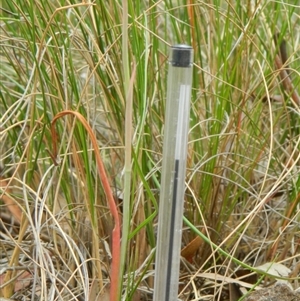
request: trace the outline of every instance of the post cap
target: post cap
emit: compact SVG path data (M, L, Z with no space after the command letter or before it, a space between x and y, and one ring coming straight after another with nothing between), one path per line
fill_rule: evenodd
M171 46L171 56L170 63L173 65L171 66L180 67L190 67L193 62L193 49L191 46L183 44L179 44Z

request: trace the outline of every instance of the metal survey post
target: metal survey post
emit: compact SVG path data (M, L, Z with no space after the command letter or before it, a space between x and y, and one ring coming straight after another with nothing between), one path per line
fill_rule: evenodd
M177 301L178 291L182 229L182 219L183 215L187 149L190 112L191 87L192 81L193 50L191 46L179 44L171 47L168 73L166 109L165 119L164 136L162 169L159 210L158 231L155 267L154 301Z

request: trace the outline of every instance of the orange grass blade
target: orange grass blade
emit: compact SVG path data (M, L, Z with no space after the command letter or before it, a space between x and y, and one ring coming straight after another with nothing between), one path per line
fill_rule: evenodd
M97 165L100 177L103 187L104 191L106 195L110 211L113 217L115 224L114 228L112 232L112 261L111 274L110 301L116 301L117 297L119 277L120 259L120 222L117 207L114 200L113 195L106 173L101 157L98 147L97 141L92 129L84 117L78 112L69 110L65 110L55 115L51 123L51 131L53 143L53 147L54 153L53 157L57 159L57 136L55 128L55 124L58 119L67 115L72 115L76 117L85 128L90 136L93 147Z

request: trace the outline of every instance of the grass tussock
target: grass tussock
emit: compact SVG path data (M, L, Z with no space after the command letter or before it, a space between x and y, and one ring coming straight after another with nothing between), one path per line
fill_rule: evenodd
M289 269L288 278L294 289L298 288L299 253L300 146L299 124L300 104L299 94L299 24L300 6L289 1L184 1L125 1L109 0L93 2L64 1L4 0L0 12L0 126L1 130L0 235L0 297L27 300L152 300L156 238L164 121L168 53L170 44L185 43L194 47L193 82L186 187L179 297L183 300L239 300L245 292L237 289L234 296L231 282L247 288L273 282L275 276L257 267L273 261ZM119 243L117 232L123 237Z

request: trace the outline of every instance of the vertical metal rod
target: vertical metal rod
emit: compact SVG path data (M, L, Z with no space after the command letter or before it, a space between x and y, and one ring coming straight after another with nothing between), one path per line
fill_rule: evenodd
M182 222L184 198L188 130L189 128L190 104L192 77L193 50L190 46L184 45L174 45L171 49L171 57L169 64L167 96L165 125L164 132L164 143L159 210L158 233L155 267L154 301L176 301L178 294L181 243L182 231Z

